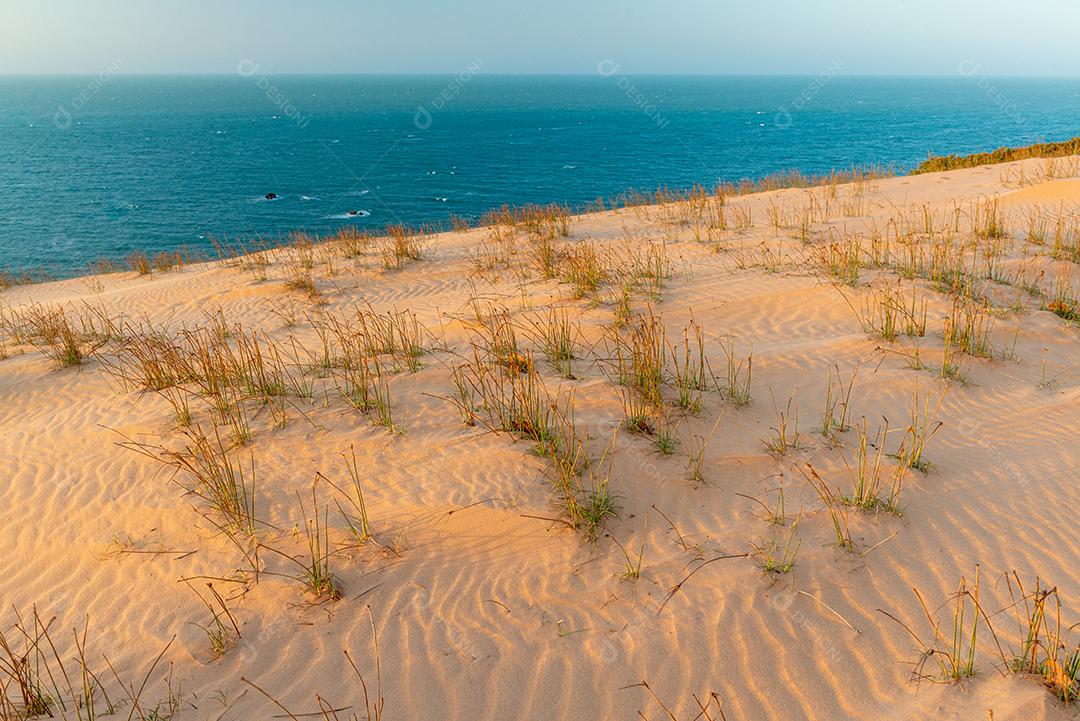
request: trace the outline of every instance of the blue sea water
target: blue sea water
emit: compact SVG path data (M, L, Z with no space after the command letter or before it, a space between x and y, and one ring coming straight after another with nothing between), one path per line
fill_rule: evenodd
M122 257L134 250L211 249L210 238L277 238L296 228L320 233L348 223L373 230L391 223L445 223L451 214L473 218L499 205L556 202L577 206L631 189L680 188L795 169L814 173L872 163L911 168L932 151L964 153L1080 135L1080 79L985 78L973 73L950 78L769 77L626 77L613 66L594 76L264 76L252 65L234 76L186 77L103 75L95 77L0 77L0 268L69 276L100 257Z

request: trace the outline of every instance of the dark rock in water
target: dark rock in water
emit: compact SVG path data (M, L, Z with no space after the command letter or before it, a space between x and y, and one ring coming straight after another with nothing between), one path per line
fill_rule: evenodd
M271 192L264 196L266 200L273 200L278 198L278 197L275 193Z
M353 210L349 210L348 213L349 216L355 216L359 215L358 211Z

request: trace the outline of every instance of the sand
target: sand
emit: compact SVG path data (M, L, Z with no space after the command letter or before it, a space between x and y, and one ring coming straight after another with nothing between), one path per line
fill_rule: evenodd
M1075 179L1049 180L1033 186L1023 188L1009 194L1005 199L1007 203L1014 205L1026 205L1037 206L1049 209L1065 208L1072 212L1080 208L1080 183Z
M719 376L726 369L722 344L753 352L752 404L741 408L710 389L699 413L681 420L675 453L662 455L651 437L620 431L609 478L619 511L595 541L567 528L553 505L552 464L526 442L461 423L448 370L475 330L470 296L504 306L517 319L552 306L573 310L595 350L575 363L572 382L538 359L548 389L572 389L577 418L598 460L623 415L600 342L614 315L608 298L574 298L570 285L498 269L478 274L468 259L487 229L436 235L424 258L388 272L374 256L314 265L323 307L284 285L286 253L274 258L263 281L235 264L214 262L147 276L125 273L12 288L0 293L0 306L17 314L32 305L86 308L175 328L206 325L208 311L220 309L227 321L314 349L318 340L305 315L409 308L437 340L418 373L395 372L390 380L397 433L386 431L330 393L291 401L283 429L253 410L251 440L236 456L257 467L257 509L263 541L298 557L306 555L300 495L307 504L318 473L348 485L342 453L354 447L375 540L352 542L331 488L319 481L342 599L316 599L294 578L295 564L265 551L258 582L237 572L246 567L236 546L214 526L207 504L184 492L185 477L119 443L127 438L175 448L181 436L169 405L159 395L121 387L94 356L78 367L61 368L30 345L6 337L0 369L0 542L0 620L10 640L16 612L50 618L67 669L75 669L70 632L89 619L88 656L113 700L124 697L102 656L135 688L151 672L140 702L145 714L173 692L176 719L321 718L319 698L341 718L368 718L362 689L343 652L351 655L373 696L379 678L387 719L670 719L642 682L681 720L699 716L695 701L715 692L726 719L1065 719L1077 716L1034 676L1007 674L985 623L979 629L975 676L955 683L911 682L922 648L898 620L925 640L932 635L914 588L934 610L980 569L981 602L1003 647L1020 643L1004 573L1059 589L1065 625L1080 621L1079 454L1073 436L1080 407L1080 328L1042 309L1037 298L1002 283L987 283L1003 307L993 320L993 358L964 358L962 377L946 383L933 368L915 370L905 355L917 344L928 367L940 359L948 297L930 290L927 337L889 342L866 334L848 302L811 259L829 240L933 209L944 219L986 197L1002 197L1015 237L1003 267L1034 266L1076 277L1075 267L1022 240L1029 211L1080 202L1080 182L1062 179L1016 188L999 166L876 181L862 192L865 214L815 221L808 244L769 224L769 207L804 208L809 190L788 190L731 198L728 205L752 210L753 228L721 232L718 250L668 221L670 208L620 209L573 218L569 244L589 238L605 247L664 239L675 272L651 306L675 340L692 317L703 325L710 364ZM856 430L828 439L818 432L830 368L857 372L848 418L866 418L872 437L888 418L887 452L895 451L909 421L913 391L941 402L941 431L928 443L929 470L905 476L901 514L849 511L854 551L835 547L828 513L801 471L809 463L834 485L850 486L845 463L855 463ZM203 590L211 577L237 620L240 637L217 659L204 631L212 616L188 585ZM796 517L799 551L789 574L766 573L755 556L730 558L787 535ZM799 446L780 456L764 446L790 396L798 410ZM709 435L700 482L688 472L691 435ZM772 506L783 486L788 525L772 527L756 497ZM640 579L623 578L627 562L615 539L635 558L644 543ZM785 259L767 270L751 262L779 244ZM882 270L861 269L859 288L881 283ZM294 308L298 323L288 328L274 309ZM633 309L644 313L651 301L639 293ZM1027 177L1036 178L1040 161L1027 161Z

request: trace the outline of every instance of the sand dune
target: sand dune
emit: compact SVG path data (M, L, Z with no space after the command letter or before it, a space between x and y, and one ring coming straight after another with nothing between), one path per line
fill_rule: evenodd
M86 659L101 681L92 703L139 719L374 718L348 653L386 719L636 718L709 718L744 719L1067 719L1077 715L1034 674L1009 674L1006 663L1022 641L1005 574L1058 591L1063 627L1080 621L1079 456L1072 435L1080 409L1080 329L1066 318L1077 278L1079 180L1039 180L1041 160L1019 164L727 198L721 227L716 199L611 210L573 218L565 238L548 222L435 235L420 258L385 270L378 240L305 246L144 276L128 273L5 289L0 418L3 633L14 650L27 644L14 624L55 618L50 710L58 717L85 718L72 629L89 622ZM254 533L227 532L215 506L188 492L196 480L164 462L190 442L165 394L121 382L124 338L156 328L173 341L216 322L225 346L254 331L312 391L283 391L280 410L245 396L247 438L233 438L217 397L188 390L192 428L223 435L226 451L254 482ZM578 467L583 499L606 477L617 508L591 537L570 527L553 460L509 432L464 423L454 397L454 367L467 371L502 308L553 404L572 413L593 464ZM330 317L356 324L357 311L412 319L425 329L419 357L396 351L379 360L392 417L388 424L342 400L340 348L320 367ZM652 318L666 330L661 410L649 408L653 434L627 431L615 342ZM808 464L833 488L850 494L865 423L868 465L882 446L881 477L903 479L897 512L844 507L851 547L837 547L829 511L808 479ZM945 684L938 665L952 641L951 595L978 570L981 582L974 676ZM569 272L565 253L595 246L604 278L593 291L540 273L534 261L543 237L554 246L559 272ZM41 351L55 344L31 319L46 308L63 308L90 354L82 363L63 368ZM534 331L554 307L581 326L568 374L545 356ZM304 532L314 516L326 525L327 563L342 597L316 596L297 578L313 555ZM696 349L692 323L700 325L709 376L696 408L680 409L676 368L684 348ZM900 469L915 393L932 416L922 469ZM831 382L847 383L855 370L845 429L820 430ZM354 453L373 538L357 540L347 460ZM761 552L772 544L797 551L788 573L766 572ZM896 290L911 318L896 310L897 338L880 331L885 293ZM741 383L752 351L751 403L724 392L729 369ZM0 662L12 718L25 701ZM129 322L90 338L86 318ZM925 335L905 335L904 323L918 320L925 302ZM1029 230L1044 211L1050 231L1036 243ZM787 451L775 447L781 412L787 413ZM659 448L664 420L674 425L671 454ZM307 272L318 295L285 286ZM942 626L937 643L915 588ZM222 655L212 650L215 611L222 624ZM768 520L783 488L784 526ZM210 594L209 580L235 618L236 630ZM630 318L617 323L625 284ZM1054 241L1058 216L1073 235ZM625 577L641 551L640 578ZM1035 185L1016 187L1017 168ZM969 335L945 334L967 320Z

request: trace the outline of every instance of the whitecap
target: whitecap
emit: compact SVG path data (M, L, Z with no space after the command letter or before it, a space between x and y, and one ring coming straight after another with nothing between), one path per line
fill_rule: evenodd
M326 216L327 219L352 220L370 216L370 211L365 210L356 211L356 214L349 213L333 214L335 215Z

